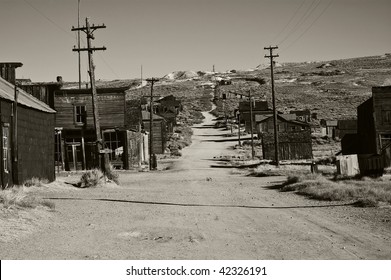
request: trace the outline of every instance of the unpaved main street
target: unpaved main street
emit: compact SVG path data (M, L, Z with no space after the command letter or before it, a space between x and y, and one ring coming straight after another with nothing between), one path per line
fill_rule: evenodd
M360 209L338 203L317 202L289 193L280 193L273 186L285 179L280 177L257 178L245 176L226 168L210 168L214 157L226 154L234 154L232 147L236 142L213 142L224 138L218 134L226 133L212 127L212 116L205 112L205 123L194 127L193 145L183 150L182 158L174 162L169 170L163 171L136 173L120 173L121 186L90 189L67 188L42 191L41 195L55 202L56 208L49 222L45 223L35 232L7 243L0 243L0 259L7 259L391 259L391 235L389 223L382 223L376 220L375 212L373 221L359 219L360 214L367 214L375 209ZM390 209L381 209L382 213L390 213Z

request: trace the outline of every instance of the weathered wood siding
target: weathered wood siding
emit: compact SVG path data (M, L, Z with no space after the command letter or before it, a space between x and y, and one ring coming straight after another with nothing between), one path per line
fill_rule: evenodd
M143 152L142 150L143 144L143 135L141 132L127 131L126 130L127 137L126 135L126 140L125 151L126 149L125 158L125 168L127 169L136 168L140 166L142 161L141 156Z
M0 188L5 188L13 185L13 181L12 174L13 174L11 157L12 125L12 104L11 102L0 99L0 107L1 105L0 112L1 116L0 131L0 170L1 174L0 179ZM9 129L9 135L10 137L8 141L8 152L7 150L9 156L7 166L8 164L8 172L6 172L4 167L3 160L3 139L2 135L3 131L3 125L7 124Z
M309 129L304 131L296 132L280 132L278 136L279 136L279 156L280 160L288 160L309 159L313 158L312 150L311 133ZM274 160L275 158L274 133L262 133L262 145L263 155L264 159Z
M74 117L74 107L78 105L86 105L87 121L87 129L93 129L94 127L92 100L91 94L72 94L65 91L58 91L55 96L54 107L57 112L56 121L56 127L62 127L65 129L73 129L79 127L75 124ZM125 127L125 93L104 93L98 94L98 104L100 124L102 129L107 128L112 128L116 127L121 128Z
M158 154L163 154L165 149L165 141L166 143L165 135L164 122L160 120L159 121L155 120L153 122L153 128L152 133L153 133L152 137L153 141L152 140L153 146L153 153ZM145 121L143 122L144 126L144 130L148 132L149 132L150 127L150 123L149 121Z
M19 182L22 183L27 180L36 177L53 181L55 180L54 151L54 136L55 114L47 113L21 106L18 106L18 158L18 174Z

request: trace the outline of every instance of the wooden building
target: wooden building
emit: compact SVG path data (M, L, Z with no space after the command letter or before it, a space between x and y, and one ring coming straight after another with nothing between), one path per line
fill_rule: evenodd
M0 78L0 107L1 123L0 128L2 136L0 142L2 147L1 151L0 172L1 187L5 188L16 184L20 184L34 177L51 181L55 180L54 157L54 137L55 111L47 105L20 89L17 90L17 102L15 99L15 69L12 64L10 70L5 68L3 63L1 63L2 71L2 76L10 81Z
M391 166L391 90L391 86L383 86L381 87L372 87L372 97L357 107L358 119L358 127L357 132L360 143L359 146L359 154L371 154L384 155L385 162L385 166Z
M152 141L153 151L154 154L162 154L165 152L167 137L167 133L166 122L164 118L153 113ZM144 111L140 112L142 113L142 118L143 130L148 133L149 133L150 129L150 112L142 110Z
M287 160L312 159L312 143L310 126L308 123L296 120L296 116L292 114L279 114L277 117L277 125L279 140L279 154L281 160ZM262 141L263 158L266 159L274 160L275 155L274 140L274 124L273 115L266 115L260 118L258 116L256 124L258 136Z
M253 101L252 107L253 119L253 131L255 131L256 127L256 116L260 115L261 116L273 114L273 110L269 109L267 101ZM245 130L246 132L250 132L251 128L250 107L250 102L248 101L241 101L239 104L239 111L241 123L245 123Z
M313 158L311 133L310 128L306 130L298 131L291 131L279 132L279 160L290 160L311 159ZM262 144L263 158L265 159L274 160L275 158L274 133L266 132L268 133L262 133L261 137L262 139Z
M321 121L320 119L320 124L324 129L324 135L334 139L336 135L336 129L338 124L337 120L328 120L322 119Z
M312 118L312 115L309 109L304 109L306 110L293 110L288 113L293 114L295 115L297 120L300 121L307 122L307 123L311 122Z
M173 133L174 128L177 124L176 120L177 116L182 109L182 105L180 101L176 99L173 95L169 95L162 98L161 98L155 102L155 106L154 110L155 114L156 114L162 117L166 120L167 128L167 132L169 133Z
M297 131L310 130L310 126L308 123L296 120L296 116L292 114L277 114L277 128L278 132L293 132ZM263 133L269 133L274 132L274 120L273 115L267 114L269 115L256 115L255 121L256 123L256 131L259 135Z
M36 98L47 104L52 108L54 108L54 95L55 91L61 89L62 85L63 85L62 78L61 76L58 76L56 82L34 82L28 81L18 80L18 87L19 87Z
M57 112L56 123L57 132L56 153L57 165L67 170L89 169L98 166L96 155L96 137L93 118L92 99L91 89L62 89L55 91L54 106ZM102 133L105 147L103 148L110 150L109 159L115 168L124 169L129 169L137 166L141 164L140 154L142 153L142 134L135 129L130 129L126 127L126 111L125 92L129 87L120 87L116 88L97 88L98 103L100 126Z
M357 132L357 120L353 119L354 120L338 120L337 122L337 126L335 132L335 137L339 139L343 139L343 137L347 134L356 134Z

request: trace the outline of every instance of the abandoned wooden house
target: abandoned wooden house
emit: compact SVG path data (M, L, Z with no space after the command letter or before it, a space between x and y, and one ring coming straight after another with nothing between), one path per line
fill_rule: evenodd
M351 119L353 120L338 120L337 122L337 126L335 132L335 137L339 139L343 139L343 137L347 134L356 134L357 132L357 120L355 119Z
M21 184L34 177L51 181L55 181L54 156L54 139L55 111L45 104L19 88L15 93L15 64L11 65L11 70L4 70L2 62L2 78L0 78L0 106L1 124L0 128L2 137L0 141L2 146L1 153L0 170L1 189L17 184Z
M57 112L56 123L56 163L58 167L67 170L73 170L90 169L96 167L98 164L96 156L96 139L93 116L92 100L91 89L60 89L55 92L54 107ZM115 168L122 169L131 169L140 165L143 146L143 134L136 129L131 129L126 127L126 111L125 92L129 87L120 87L116 88L97 88L98 103L100 126L102 133L104 144L104 148L110 150L109 157L110 162Z
M177 100L173 95L169 95L159 99L155 102L155 106L154 110L155 114L156 114L162 117L166 120L167 128L167 132L169 133L173 133L174 128L177 124L177 116L182 109L182 106L181 101Z
M278 132L286 132L297 131L310 130L310 125L305 122L296 120L296 116L292 114L277 114L277 128ZM274 119L272 113L267 115L256 115L255 121L256 123L256 131L259 135L263 133L267 133L274 132Z
M299 131L286 131L278 133L279 139L278 145L279 149L279 160L292 160L311 159L313 158L312 147L312 142L311 133L310 129ZM274 133L269 132L261 133L262 145L263 157L264 159L275 160L275 154Z
M166 120L162 117L158 115L154 114L153 114L152 137L152 153L155 154L162 154L165 152L167 137L167 129ZM143 110L141 111L142 119L142 125L143 131L149 133L150 129L150 112Z
M372 154L383 155L385 167L391 166L391 86L372 87L372 97L357 107L358 119L358 127L357 131L359 142L359 154Z
M255 133L256 129L256 118L262 118L260 117L255 117L258 116L270 115L274 112L270 109L269 109L267 101L253 101L252 104L252 112L253 130ZM239 103L239 107L240 121L245 124L245 131L247 132L251 132L250 103L249 101L242 101L240 102Z
M310 124L302 121L297 121L295 114L277 114L277 127L279 139L279 154L281 160L287 160L312 159L312 142ZM263 158L266 159L274 160L275 155L274 148L274 120L273 115L269 115L257 116L256 121L256 126L258 135L258 139L262 139L262 144Z
M329 120L321 119L320 122L321 127L322 125L323 130L322 134L325 136L327 136L334 139L336 135L336 131L337 125L338 124L337 120Z
M62 78L61 76L58 76L56 82L33 82L29 81L17 80L18 84L18 88L19 87L36 98L47 104L52 108L54 108L54 95L55 91L61 89L62 85L63 85Z
M306 110L292 110L288 113L290 114L294 114L295 115L297 120L300 121L307 122L307 123L311 122L312 118L312 115L309 109L304 109Z

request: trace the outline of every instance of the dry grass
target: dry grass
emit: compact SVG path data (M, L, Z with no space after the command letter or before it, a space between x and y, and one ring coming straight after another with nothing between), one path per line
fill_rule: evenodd
M371 179L366 177L359 179L329 179L321 175L312 175L293 176L288 178L288 180L281 189L283 191L294 191L299 194L304 195L317 200L338 201L355 201L358 206L377 206L380 202L384 203L391 204L391 181L388 179Z
M119 182L119 175L118 171L116 171L112 165L113 164L109 164L109 165L105 173L106 177L110 180L117 184L117 185L121 184Z
M26 187L42 187L46 184L48 184L48 180L46 179L41 179L36 177L32 177L34 178L27 180L22 184Z
M102 172L98 169L91 169L93 170L88 170L82 174L81 179L80 177L79 187L84 188L96 187L100 185L101 184L101 180L103 177L103 176Z
M26 191L25 187L16 187L0 191L0 205L5 208L36 208L40 206L46 207L50 209L54 209L55 207L54 203L40 198Z

